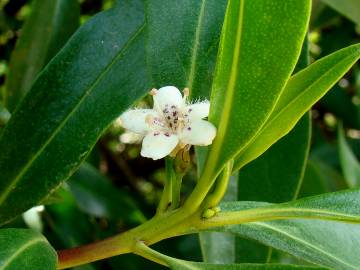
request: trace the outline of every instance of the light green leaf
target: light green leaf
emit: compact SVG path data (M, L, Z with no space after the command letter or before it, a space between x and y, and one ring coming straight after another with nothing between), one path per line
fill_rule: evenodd
M225 9L227 0L202 0L198 1L188 0L171 1L163 0L147 0L146 11L148 36L147 45L148 64L150 68L152 76L152 83L155 88L167 85L173 85L181 89L187 87L191 89L191 98L208 98L210 93L221 28L225 12Z
M351 20L356 23L360 25L360 2L357 0L321 0L325 3Z
M236 249L235 244L236 240L234 236L230 234L219 232L200 232L199 237L203 261L207 263L234 263L236 260ZM238 192L238 175L236 172L230 179L228 187L225 195L222 201L230 201L237 200Z
M338 125L338 140L339 156L340 162L345 179L349 187L359 187L360 185L360 164L355 155L352 151L345 138L344 130L342 125Z
M360 43L338 51L314 63L305 69L293 76L289 81L279 99L274 110L264 126L247 148L240 152L237 157L234 164L234 171L242 167L259 156L274 143L289 132L304 113L310 109L312 105L322 97L348 70L360 57Z
M235 0L230 0L228 6L222 33L211 97L211 110L209 118L218 128L217 135L210 150L205 171L207 179L213 179L220 171L224 164L232 158L247 145L258 132L270 114L286 82L290 76L298 59L308 23L310 10L310 0L291 0L287 1L277 0L272 1L246 0L239 1Z
M170 269L175 270L309 270L326 269L324 268L313 267L307 266L293 265L271 264L211 264L191 262L178 260L170 262Z
M35 78L43 67L61 48L77 28L79 24L80 10L78 1L70 0L34 0L31 6L32 12L22 28L20 37L17 41L16 46L12 54L9 67L9 73L6 82L6 89L5 106L12 112L23 97L30 88Z
M220 207L224 210L209 221L208 226L217 227L215 231L231 232L243 237L250 238L286 252L310 262L337 269L357 269L360 252L360 203L360 189L354 189L306 198L287 203L277 204L270 204L258 202L241 202L225 203Z
M296 199L301 186L310 145L310 138L311 128L310 113L302 118L291 132L276 143L261 156L241 169L239 173L239 183L238 200L247 201L264 201L276 203L290 201ZM236 238L237 246L237 262L253 262L262 263L269 259L269 250L258 246L248 240ZM250 253L249 249L254 251ZM261 257L260 253L264 254Z
M6 222L16 215L39 202L71 175L85 158L101 134L114 119L148 91L148 85L143 34L144 22L142 0L118 3L114 8L95 16L78 30L68 43L40 74L29 92L4 129L0 138L0 169L1 173L0 190L0 225Z
M0 232L0 244L1 248L0 257L0 270L14 270L25 269L48 270L57 269L57 254L44 237L40 234L34 231L26 229L2 229Z
M290 201L296 198L302 182L306 161L308 154L310 145L311 121L310 114L306 114L298 123L294 129L271 147L260 157L244 167L239 173L238 190L238 200L253 201L265 201L275 203ZM247 239L236 238L236 253L237 257L236 262L253 263L263 263L271 261L272 249ZM295 71L306 67L309 63L308 40L305 38L300 57L296 66Z
M68 182L70 189L73 194L80 209L84 212L97 217L105 217L113 219L121 219L131 223L141 223L147 220L139 209L133 198L126 192L115 187L102 175L92 166L88 163L84 163Z

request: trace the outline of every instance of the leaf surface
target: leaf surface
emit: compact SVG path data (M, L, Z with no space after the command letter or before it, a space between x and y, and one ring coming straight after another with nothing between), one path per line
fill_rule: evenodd
M28 94L11 118L0 138L0 169L1 173L0 190L0 225L23 211L39 202L50 192L58 187L60 183L70 177L89 152L108 125L121 113L148 91L148 85L143 34L144 22L142 1L138 0L115 5L115 7L96 16L80 28L62 50L49 64L38 77Z
M47 241L44 236L34 231L27 229L0 229L0 244L1 248L0 257L0 270L7 270L32 269L43 270L53 270L57 269L57 254Z
M269 148L272 144L285 135L292 129L304 113L310 109L312 105L322 97L349 69L360 57L360 43L338 51L319 60L300 72L291 77L279 99L274 110L264 126L247 148L239 153L234 162L234 170L237 170L256 158Z
M313 263L336 269L357 269L360 252L360 210L358 206L360 202L360 189L356 189L305 198L291 202L279 204L272 204L257 202L240 202L224 203L221 207L223 211L211 219L207 225L200 224L200 227L217 227L215 231L230 232L242 237L250 238ZM230 224L223 227L219 224Z
M149 68L151 70L153 86L157 88L167 85L173 85L181 89L188 87L191 91L191 98L209 98L221 29L223 21L227 0L203 0L199 1L185 0L181 0L174 2L163 0L147 0L146 11L148 36L147 43L147 56Z
M21 99L30 88L35 78L43 67L62 47L77 28L79 24L80 10L78 1L68 0L37 0L32 3L31 8L32 12L22 28L21 33L11 57L8 76L6 82L6 95L5 104L10 111L13 111Z
M299 56L307 28L310 10L310 1L306 0L275 1L267 2L257 0L253 1L245 0L240 1L230 0L228 5L222 32L214 80L212 87L210 120L218 127L217 135L210 150L205 171L208 179L213 179L225 164L247 145L260 129L270 114L285 84L292 72Z

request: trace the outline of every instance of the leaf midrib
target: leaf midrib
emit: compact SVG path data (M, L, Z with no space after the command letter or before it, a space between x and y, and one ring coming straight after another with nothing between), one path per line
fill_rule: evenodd
M224 138L229 125L229 117L231 110L231 104L232 104L235 91L236 82L238 75L238 69L240 58L240 52L242 40L243 28L245 0L241 0L239 4L238 24L236 30L236 35L234 51L232 55L232 65L228 82L227 89L225 96L225 101L223 107L223 111L219 119L221 119L216 137L208 158L208 164L212 164L209 166L208 174L215 169L219 156L218 154L223 144ZM227 4L230 6L230 3ZM225 23L227 24L227 20Z
M204 13L206 0L202 0L201 3L200 11L196 27L194 42L191 59L191 62L189 75L187 85L186 87L189 87L190 91L192 90L193 82L195 77L196 63L198 53L198 49L200 44L200 37L201 27L203 23Z
M1 266L0 270L5 270L13 261L20 254L30 247L37 244L38 243L45 243L47 242L41 239L33 239L25 244L20 248L13 254L9 257L7 261Z
M316 250L330 258L332 258L341 263L344 265L351 267L351 268L356 270L358 268L356 268L352 265L329 253L317 247L306 241L288 233L270 225L262 222L254 222L251 224L246 225L248 226L252 226L252 224L265 227L281 234L285 235L290 238L303 244L315 250Z
M22 169L14 180L10 182L10 185L2 193L0 197L0 205L6 200L11 191L21 179L21 178L45 149L51 142L61 130L68 121L74 114L79 108L86 98L92 91L95 87L108 72L112 67L124 54L130 46L134 40L138 37L143 30L145 26L144 22L133 34L129 39L124 45L122 49L116 54L111 62L105 68L94 81L94 82L90 88L84 92L79 101L55 130L53 134L45 142L36 153L36 154L32 156Z

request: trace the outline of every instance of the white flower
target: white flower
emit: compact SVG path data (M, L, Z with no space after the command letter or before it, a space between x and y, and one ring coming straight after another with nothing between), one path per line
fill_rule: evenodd
M196 145L205 146L211 144L216 134L216 128L209 122L202 119L208 116L210 103L207 101L191 104L187 103L188 89L184 89L184 98L181 93L175 86L166 86L158 90L154 89L150 92L153 96L154 104L153 109L136 109L130 110L122 114L120 118L123 127L129 131L144 136L142 144L141 155L155 160L160 159L170 154L176 148L182 148L187 145Z

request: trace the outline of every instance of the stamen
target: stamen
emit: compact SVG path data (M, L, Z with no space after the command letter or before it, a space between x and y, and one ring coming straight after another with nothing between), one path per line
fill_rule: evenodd
M155 96L157 94L158 90L155 88L154 88L148 93L152 96Z
M184 88L183 92L184 96L184 97L188 97L190 92L189 89L190 88Z

